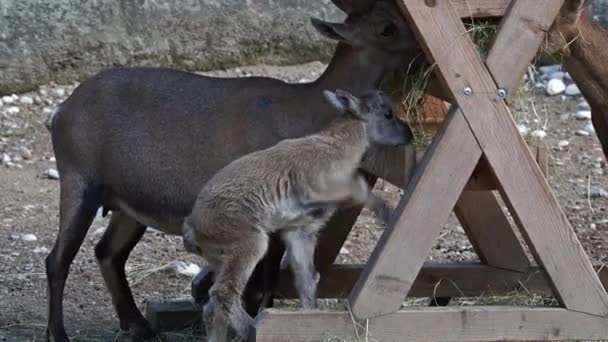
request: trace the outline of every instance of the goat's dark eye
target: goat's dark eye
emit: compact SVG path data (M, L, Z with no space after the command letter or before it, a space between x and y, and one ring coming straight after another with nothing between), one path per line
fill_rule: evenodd
M388 110L390 111L387 111L384 115L385 118L389 120L393 118L393 114L392 110Z
M387 37L393 36L397 31L397 27L394 24L390 23L386 25L385 25L380 33L382 36Z

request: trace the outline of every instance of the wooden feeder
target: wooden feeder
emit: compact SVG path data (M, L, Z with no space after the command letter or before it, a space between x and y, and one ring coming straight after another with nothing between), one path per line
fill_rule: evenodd
M321 277L318 292L320 298L349 298L350 312L262 310L256 317L251 339L258 342L321 341L328 337L370 337L369 341L470 341L589 340L608 339L608 296L600 280L606 273L597 274L546 180L546 154L529 148L517 129L507 105L564 0L396 0L424 50L428 61L435 64L434 71L443 92L441 99L451 102L448 112L428 149L408 147L393 153L395 162L392 170L380 170L374 165L365 165L373 174L405 189L405 193L367 263L363 265L335 265L335 260L359 213L359 209L337 218L322 232L316 256ZM405 297L434 297L433 305L446 305L451 297L478 296L490 288L494 294L510 292L522 283L531 290L554 295L560 307L470 306L401 308ZM434 241L453 210L456 214L482 262L478 263L424 263ZM486 61L480 57L461 20L469 17L503 17ZM499 191L535 260L532 264L492 190ZM297 298L290 272L285 270L275 292L276 298ZM152 311L149 316L164 314Z

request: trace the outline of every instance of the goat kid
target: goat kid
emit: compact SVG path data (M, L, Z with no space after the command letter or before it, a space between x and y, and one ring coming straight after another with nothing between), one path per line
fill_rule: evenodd
M232 327L240 338L246 339L252 319L241 305L241 295L255 266L267 251L269 235L276 232L280 234L289 251L288 261L295 276L296 287L304 307L315 307L317 282L319 277L313 262L316 235L342 203L360 204L369 201L370 189L358 170L362 158L370 143L389 145L404 145L410 142L412 134L409 127L393 116L390 99L381 91L368 91L358 98L340 89L335 92L325 90L324 94L328 101L343 114L318 133L295 139L286 139L269 148L246 155L234 161L215 174L204 186L183 226L184 244L187 250L205 258L217 276L210 292L210 298L204 309L204 317L207 322L209 342L226 341L228 326Z
M576 83L583 95L590 105L592 113L592 122L605 155L608 159L608 31L600 25L594 21L589 11L590 0L566 0L563 5L558 16L549 30L547 35L546 42L543 52L553 55L560 61Z

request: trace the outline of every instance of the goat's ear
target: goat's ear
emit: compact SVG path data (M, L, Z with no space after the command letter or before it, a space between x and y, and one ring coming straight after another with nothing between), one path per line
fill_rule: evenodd
M357 32L357 30L343 23L332 23L321 20L314 18L310 19L312 25L319 33L327 38L338 41L343 42L352 46L359 46L363 44L360 33Z
M324 94L327 100L338 110L342 113L348 112L360 117L360 100L348 92L339 89L334 92L328 90L324 90Z

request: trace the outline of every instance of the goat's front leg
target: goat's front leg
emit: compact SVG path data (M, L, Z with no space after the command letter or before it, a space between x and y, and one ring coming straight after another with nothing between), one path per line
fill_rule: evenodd
M290 266L294 275L295 285L300 299L304 309L312 309L316 308L316 300L317 286L319 279L319 274L316 269L314 263L314 252L317 239L316 232L312 232L301 229L284 231L281 235L286 245L287 249L286 259Z

